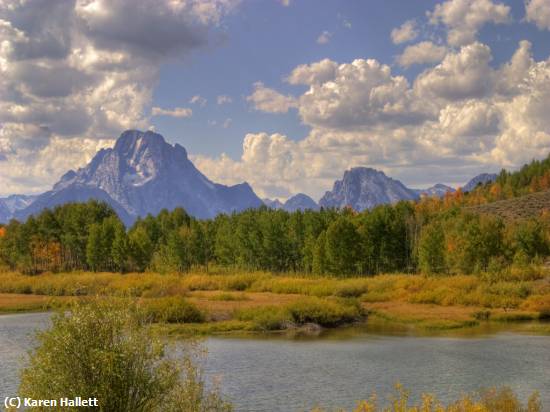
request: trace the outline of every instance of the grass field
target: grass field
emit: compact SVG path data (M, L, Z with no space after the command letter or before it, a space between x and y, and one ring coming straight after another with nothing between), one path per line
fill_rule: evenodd
M532 270L527 274L518 274L499 281L482 276L427 277L418 275L383 275L367 278L339 278L272 274L263 272L247 273L195 273L184 275L94 273L82 272L29 276L11 272L0 272L0 313L49 310L67 305L74 299L85 299L89 296L108 296L120 299L137 299L154 322L164 324L171 334L184 333L224 333L230 331L269 331L308 326L312 324L330 327L359 322L378 320L420 329L440 330L466 328L486 322L508 322L550 318L550 281L543 271Z

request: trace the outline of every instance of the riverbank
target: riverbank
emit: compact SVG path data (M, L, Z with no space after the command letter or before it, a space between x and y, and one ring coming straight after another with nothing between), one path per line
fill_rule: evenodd
M417 275L382 275L369 278L340 278L273 274L261 272L247 273L195 273L183 275L150 273L140 274L93 273L83 272L31 276L10 272L0 273L0 313L46 311L66 306L75 299L86 299L91 296L109 296L124 299L138 299L149 311L165 333L176 336L278 331L284 330L317 332L316 324L326 328L339 327L352 323L381 322L410 330L432 332L473 328L490 323L530 322L547 319L550 313L550 282L544 273L538 271L509 280L489 281L479 276L428 277ZM532 326L538 333L550 333L550 327L543 323Z

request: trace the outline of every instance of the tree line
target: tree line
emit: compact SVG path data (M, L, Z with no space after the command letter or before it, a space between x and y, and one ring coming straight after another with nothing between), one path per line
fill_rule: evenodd
M475 214L456 205L447 205L444 200L430 198L415 202L404 202L376 207L372 210L357 213L350 209L288 212L264 207L216 217L210 220L197 220L180 208L170 211L163 210L157 215L138 219L128 230L108 205L97 201L67 204L45 211L23 223L14 220L2 228L0 235L0 264L10 269L32 274L48 271L82 270L127 272L132 271L186 272L194 268L208 269L212 266L249 270L330 274L338 276L365 275L394 272L447 274L480 272L545 258L550 254L550 219L546 216L520 221L505 221L498 217Z

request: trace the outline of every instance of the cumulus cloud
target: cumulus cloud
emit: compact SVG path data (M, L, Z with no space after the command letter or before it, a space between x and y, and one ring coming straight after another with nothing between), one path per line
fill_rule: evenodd
M310 89L299 98L299 113L306 124L331 128L345 128L368 127L383 123L394 124L406 124L419 122L427 115L422 104L414 99L406 78L402 76L393 76L390 67L372 59L357 59L352 62L339 65L325 61L308 67L301 67L295 70L308 75L303 77L302 82L309 81ZM293 73L290 77L290 81L296 80L297 74ZM327 76L327 67L336 68Z
M317 39L317 43L320 44L327 44L330 40L333 34L327 31L323 31L318 37Z
M404 23L398 28L393 29L391 32L391 39L394 44L399 44L411 41L418 37L419 33L417 29L415 20L409 20Z
M286 80L291 84L296 85L302 84L303 85L311 85L317 83L324 83L335 78L338 68L338 64L330 59L322 59L324 60L307 65L301 65L295 68Z
M250 102L251 102L256 110L272 113L284 113L288 112L290 108L294 108L297 104L294 98L290 96L286 96L270 88L264 86L263 82L256 82L254 85L254 90L252 94L245 99Z
M192 116L192 109L188 108L176 107L173 109L165 109L158 107L153 107L151 112L153 116L166 116L180 118L186 118Z
M437 25L442 23L447 29L447 41L452 46L460 46L475 42L478 31L486 24L489 23L500 24L509 22L511 18L509 6L489 0L448 0L444 2L436 5L433 11L427 13L431 24Z
M473 43L456 50L449 50L440 64L421 73L412 84L391 73L390 68L374 60L356 60L349 63L339 63L327 60L297 67L287 78L287 82L309 86L303 94L296 97L298 113L303 123L312 128L306 138L298 141L281 134L254 133L244 136L242 158L196 156L194 160L200 169L215 180L230 184L247 180L260 195L285 197L302 191L318 199L346 169L355 166L370 166L380 169L410 185L435 183L434 175L439 181L460 184L481 171L497 171L502 167L514 167L550 152L550 117L546 114L550 103L550 60L536 62L531 54L529 41L522 41L511 59L497 68L491 67L491 49L480 43Z
M193 49L206 43L210 28L219 24L222 17L236 6L237 0L140 1L139 6L128 0L62 0L46 4L38 0L16 2L0 2L0 148L3 160L0 178L1 193L45 189L62 173L70 161L81 162L96 146L94 142L110 141L126 128L147 128L149 121L145 111L151 101L153 88L158 78L160 65L169 58L182 56ZM46 155L56 153L55 149L64 147L75 152L63 156L61 160L47 160ZM165 115L186 115L186 110L178 109L161 113ZM32 168L24 165L34 161Z
M550 3L546 0L528 0L525 5L526 9L526 17L527 21L534 23L539 29L544 30L550 30Z
M422 73L415 81L415 87L419 94L428 98L432 97L448 100L457 100L471 98L481 98L485 96L491 91L494 80L494 74L489 64L492 58L490 47L476 42L460 49L460 51L447 54L442 63Z
M400 56L398 56L397 61L400 66L407 68L416 64L431 64L440 62L446 56L446 48L442 46L438 46L429 41L424 41L414 45L408 46Z

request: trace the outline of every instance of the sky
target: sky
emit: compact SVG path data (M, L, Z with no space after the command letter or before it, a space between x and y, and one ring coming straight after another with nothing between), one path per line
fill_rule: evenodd
M259 196L284 199L301 191L317 200L351 167L363 166L376 168L412 187L423 188L439 182L458 187L478 173L517 168L532 159L547 157L550 149L550 0L420 0L59 0L52 2L40 0L0 1L0 195L45 192L68 170L84 166L100 148L111 146L125 129L157 130L171 143L183 144L198 169L215 182L232 184L248 181Z

